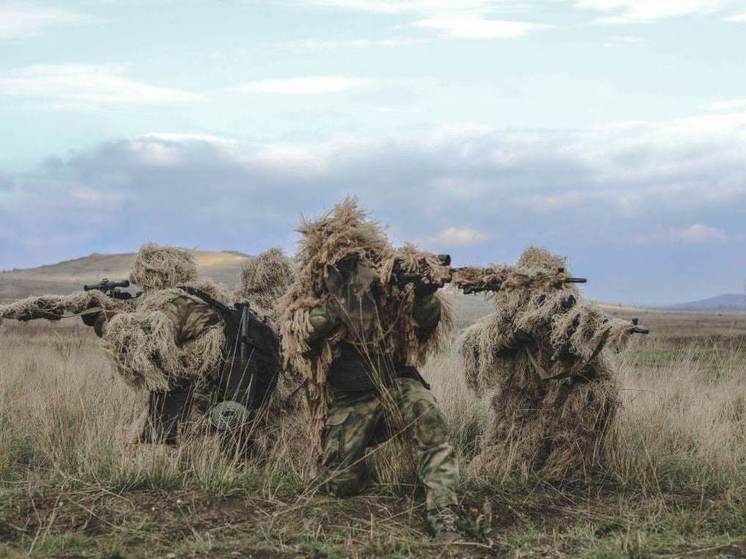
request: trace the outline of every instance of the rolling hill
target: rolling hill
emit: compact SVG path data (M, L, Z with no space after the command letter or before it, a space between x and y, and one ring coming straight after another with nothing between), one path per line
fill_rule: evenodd
M719 296L709 298L697 301L679 304L670 307L671 309L676 310L705 311L746 311L746 295L742 294L724 294Z
M66 294L81 290L83 284L96 282L105 277L111 279L124 279L128 277L130 268L135 256L135 253L113 254L101 254L95 253L88 256L30 269L19 269L0 272L0 301L9 301L32 295L53 294ZM241 266L252 257L243 253L228 251L192 251L196 259L201 275L214 280L232 289L236 288L239 282Z

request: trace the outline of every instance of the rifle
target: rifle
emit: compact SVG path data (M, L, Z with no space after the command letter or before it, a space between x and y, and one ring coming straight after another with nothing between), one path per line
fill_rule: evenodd
M560 267L554 272L537 271L532 273L524 272L510 266L490 266L483 268L471 267L453 268L453 283L466 294L485 292L495 292L505 289L517 289L538 286L549 288L558 288L570 284L587 284L587 278L568 276L564 267Z
M129 300L140 296L141 292L134 296L130 293L125 291L121 291L121 288L126 288L130 287L130 280L116 280L112 281L105 278L96 284L86 285L83 286L84 291L99 291L114 299L125 300Z
M252 346L252 340L250 336L249 329L250 319L256 319L252 311L248 302L240 302L234 304L236 311L239 315L238 339L239 349L239 353L242 363L247 363L250 357Z
M184 291L204 301L220 315L225 329L226 345L224 349L224 365L218 380L218 399L236 401L253 413L265 403L275 388L281 366L279 337L268 324L255 313L247 302L239 302L230 307L222 303L203 291L190 286L178 286Z
M453 275L450 268L451 256L447 254L421 256L417 258L414 266L410 265L405 268L404 261L399 259L394 262L391 277L394 283L403 290L408 284L414 284L416 292L433 292L451 281Z
M568 276L564 268L560 267L555 273L539 272L527 273L510 266L470 267L451 267L451 256L446 254L417 257L416 265L405 268L403 260L397 260L394 264L391 275L394 283L403 288L408 284L414 284L416 291L433 291L449 283L453 284L466 294L485 292L495 292L507 288L523 288L538 285L546 287L559 287L569 284L587 284L587 278Z

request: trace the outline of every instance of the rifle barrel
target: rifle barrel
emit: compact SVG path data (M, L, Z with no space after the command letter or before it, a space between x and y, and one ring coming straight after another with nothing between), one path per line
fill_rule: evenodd
M125 279L126 280L120 280L110 281L106 279L97 284L83 286L84 291L99 290L110 290L116 288L125 288L130 287L130 281Z

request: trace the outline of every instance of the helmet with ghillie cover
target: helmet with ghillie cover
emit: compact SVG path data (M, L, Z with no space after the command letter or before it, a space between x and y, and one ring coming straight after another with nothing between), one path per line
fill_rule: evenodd
M130 274L130 280L145 291L174 288L178 285L194 281L197 277L197 265L193 255L183 249L167 246L160 246L150 243L145 243L139 250L134 260Z
M305 221L298 230L302 235L297 258L299 280L307 287L312 287L316 293L323 292L326 288L330 268L343 272L359 263L370 265L390 255L393 249L380 224L368 217L364 211L359 208L354 198L347 198L322 217L313 221Z
M517 262L516 267L526 271L550 273L556 273L560 270L567 272L566 267L566 258L556 255L541 247L533 246L529 246L522 254Z
M272 314L272 309L279 298L284 294L295 279L296 273L292 259L279 248L271 248L248 261L243 267L241 273L241 285L237 295L249 301L252 306L268 314Z
M241 284L239 294L247 299L264 298L270 301L275 301L284 294L295 278L295 268L292 260L279 248L274 247L258 255L250 260L241 268Z

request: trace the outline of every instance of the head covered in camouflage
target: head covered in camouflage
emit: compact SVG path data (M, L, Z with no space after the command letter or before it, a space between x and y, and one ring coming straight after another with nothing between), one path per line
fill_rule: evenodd
M560 270L566 270L566 258L556 255L541 247L531 246L524 250L515 266L525 272L538 271L549 273L555 273Z
M197 265L193 256L186 250L179 248L167 246L161 246L151 243L145 243L139 250L135 258L130 274L130 280L145 291L173 288L180 284L184 284L194 281L197 277Z
M248 300L252 307L254 309L274 322L277 320L276 303L294 281L296 273L293 261L280 248L272 248L251 259L243 266L241 273L241 285L237 293L238 297Z
M379 261L393 253L393 248L384 233L379 223L368 218L363 210L359 209L355 200L348 198L319 219L314 221L304 221L298 230L302 235L297 256L299 279L318 293L323 292L330 267L337 267L343 262L355 259L368 262Z

